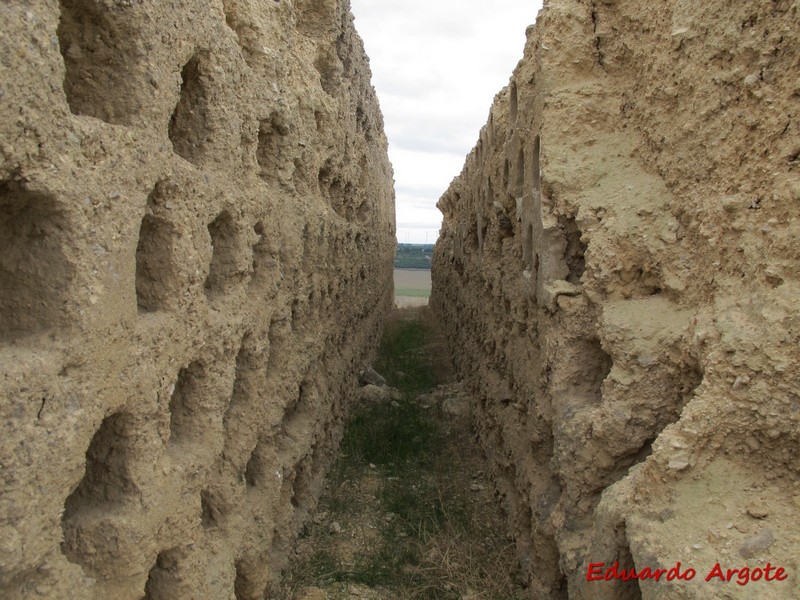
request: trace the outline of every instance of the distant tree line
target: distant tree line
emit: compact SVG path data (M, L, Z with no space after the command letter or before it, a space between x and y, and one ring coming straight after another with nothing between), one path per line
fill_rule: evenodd
M434 244L406 244L400 243L397 248L394 268L408 268L431 269L432 257Z

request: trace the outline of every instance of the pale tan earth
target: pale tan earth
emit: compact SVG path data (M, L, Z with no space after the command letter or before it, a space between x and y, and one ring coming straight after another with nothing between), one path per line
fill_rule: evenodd
M432 286L431 275L431 271L426 269L394 269L394 278L395 294L394 300L396 308L408 308L428 305L428 297ZM402 293L405 290L418 290L429 293L424 296L409 296Z
M551 0L528 31L525 53L507 88L499 94L462 172L439 202L446 222L435 251L431 304L443 322L458 370L475 401L472 408L533 598L617 599L800 598L800 310L800 3L796 0L729 2ZM588 564L618 562L624 568L693 567L698 573L693 581L586 582ZM790 574L784 582L719 583L703 581L717 560L726 568L781 566Z
M392 174L382 122L362 44L354 30L347 0L254 1L13 0L0 5L0 546L0 599L264 599L286 560L297 532L313 509L355 391L359 372L372 360L383 318L392 305L392 262L395 244Z
M394 269L394 280L396 288L407 288L417 290L423 290L427 291L431 289L432 282L431 279L431 271L424 269Z
M407 296L401 295L399 296L395 296L395 300L394 304L396 308L401 309L428 306L429 302L429 298L427 297Z

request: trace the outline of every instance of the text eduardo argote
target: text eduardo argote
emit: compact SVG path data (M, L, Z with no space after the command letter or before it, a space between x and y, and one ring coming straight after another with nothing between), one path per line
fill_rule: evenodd
M618 561L608 566L604 562L594 563L589 563L586 576L587 582L619 580L690 581L699 575L693 567L683 567L679 561L672 568L656 568L644 567L640 569L632 568L620 568ZM708 572L699 576L706 582L734 582L741 586L758 581L771 582L787 580L788 575L784 567L774 566L768 562L762 567L751 567L745 566L733 568L724 567L717 561Z

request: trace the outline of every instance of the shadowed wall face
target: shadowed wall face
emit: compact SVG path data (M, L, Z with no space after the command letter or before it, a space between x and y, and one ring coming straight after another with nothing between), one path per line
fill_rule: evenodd
M760 563L793 564L800 551L795 502L800 471L795 455L800 436L797 390L800 385L800 314L797 309L799 216L797 88L800 6L790 0L758 3L557 0L549 3L529 30L524 57L492 107L489 120L462 171L438 203L445 221L434 255L432 306L443 322L458 369L474 399L480 440L495 464L493 474L534 598L708 598L714 588L703 580L719 559L736 566L758 546ZM651 581L586 582L589 563L616 563L622 568L690 565L699 575L689 586ZM791 597L794 583L777 582L762 588L729 585L725 593L743 600L754 595ZM765 527L782 540L761 548L767 538Z

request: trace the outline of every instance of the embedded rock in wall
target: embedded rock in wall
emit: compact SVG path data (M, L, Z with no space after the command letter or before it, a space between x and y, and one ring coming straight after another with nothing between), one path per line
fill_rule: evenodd
M800 312L796 303L800 288L800 174L799 147L800 4L787 0L742 3L551 0L528 31L525 56L491 109L490 117L461 174L438 203L446 221L434 256L432 305L443 320L460 370L476 400L473 409L483 445L494 462L494 476L535 598L711 598L786 598L798 595L800 465L795 454L800 438ZM698 573L693 581L586 581L590 563L617 563L620 569L690 567ZM787 580L722 586L718 577L704 581L718 560L723 568L777 564L792 574Z
M369 363L383 316L390 307L394 227L392 179L382 122L365 56L345 0L222 1L35 0L3 3L0 72L0 443L0 598L263 598L278 575L300 525L313 506L361 370Z

